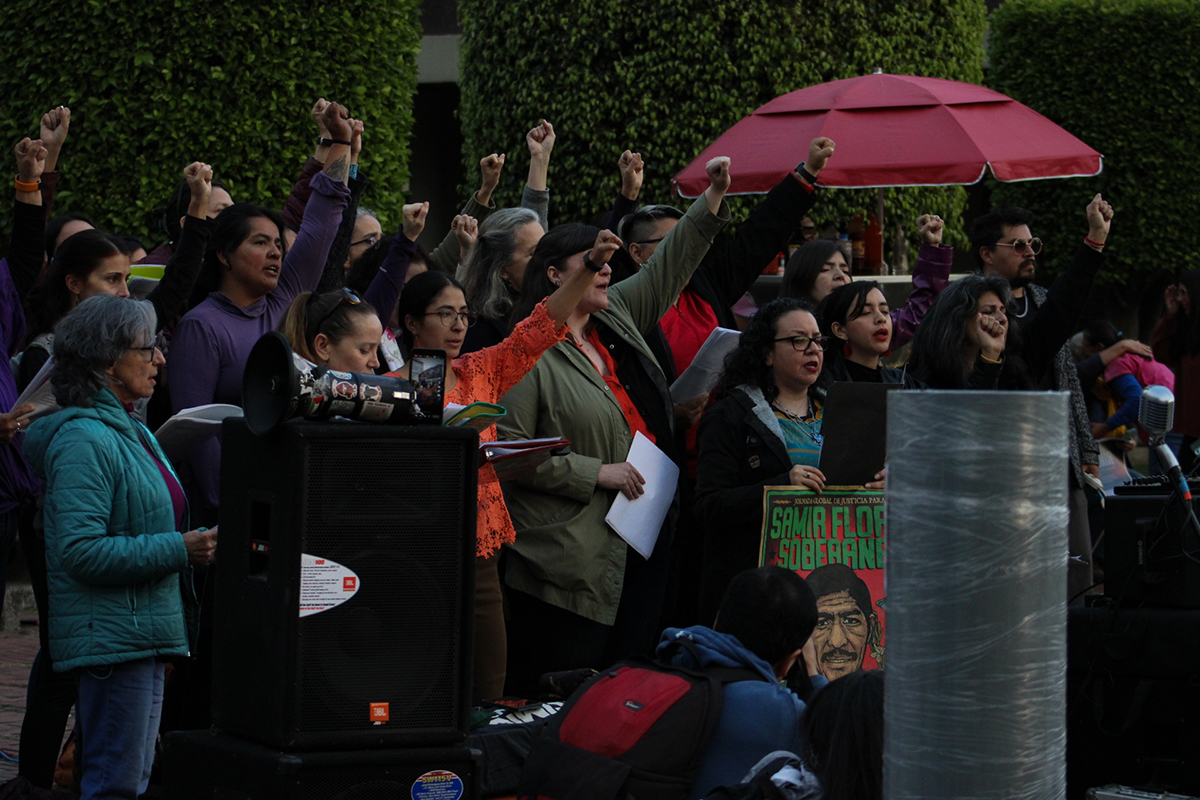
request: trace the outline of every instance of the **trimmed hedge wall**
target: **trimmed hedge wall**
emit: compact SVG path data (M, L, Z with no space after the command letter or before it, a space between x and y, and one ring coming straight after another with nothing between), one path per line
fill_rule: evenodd
M983 0L804 0L795 3L776 0L665 0L651 4L630 0L607 0L582 3L563 0L459 0L463 31L461 76L464 161L473 182L478 158L491 151L510 154L498 194L501 204L516 204L529 159L522 135L541 118L552 120L559 136L551 164L552 222L588 219L607 208L620 185L615 161L625 148L641 152L647 164L642 202L670 202L670 178L736 121L775 96L816 83L870 73L877 66L886 71L982 82ZM954 220L965 204L965 191L956 189L887 190L888 227L929 210ZM874 211L875 191L837 190L827 193L814 215L823 220L859 209ZM757 201L735 199L735 217Z
M40 116L59 103L72 108L71 130L59 163L63 173L54 211L82 210L110 231L143 235L151 246L164 238L151 225L150 212L165 203L190 161L207 161L237 199L281 208L303 162L314 149L317 129L308 112L319 96L341 102L366 123L361 163L373 181L369 194L371 207L398 209L406 176L419 39L418 0L336 0L297 4L175 0L8 0L0 5L0 135L12 173L11 145L24 136L37 136ZM0 202L0 224L6 249L11 205Z
M1141 289L1161 295L1161 280L1167 274L1200 267L1196 244L1196 214L1200 204L1200 89L1196 73L1196 53L1200 45L1200 5L1193 0L1009 0L991 15L989 85L1033 107L1105 155L1103 172L1097 177L996 185L993 202L1026 206L1038 216L1035 234L1046 240L1046 262L1051 276L1066 266L1086 228L1083 208L1098 191L1115 206L1115 216L1101 284L1125 292L1112 295L1125 303L1136 302Z

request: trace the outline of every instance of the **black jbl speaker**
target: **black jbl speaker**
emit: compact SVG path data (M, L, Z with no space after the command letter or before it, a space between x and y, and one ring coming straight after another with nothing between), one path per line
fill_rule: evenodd
M222 731L284 750L454 744L466 739L472 682L477 460L477 434L470 430L344 422L291 421L262 437L251 434L242 419L224 423L213 665L213 722Z
M462 746L458 747L288 753L208 731L188 731L167 734L164 738L163 760L163 796L172 800L384 800L478 800L476 752Z

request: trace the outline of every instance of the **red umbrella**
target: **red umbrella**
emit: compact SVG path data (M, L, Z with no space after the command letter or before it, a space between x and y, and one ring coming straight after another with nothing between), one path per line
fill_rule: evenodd
M1097 175L1102 169L1102 156L1067 131L1026 106L1002 94L980 86L942 79L876 73L868 76L835 81L785 94L767 103L729 129L675 177L674 183L683 197L696 197L709 185L703 166L714 156L729 156L733 159L731 194L766 193L807 155L810 140L821 135L837 142L837 153L820 175L821 185L848 188L925 185L972 184L982 179L988 166L999 181Z

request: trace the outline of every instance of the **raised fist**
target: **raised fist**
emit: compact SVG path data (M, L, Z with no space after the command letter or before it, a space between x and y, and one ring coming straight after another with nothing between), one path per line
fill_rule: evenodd
M923 244L936 245L940 245L943 239L944 223L940 216L927 214L918 218L917 223L919 236Z
M14 149L16 157L18 172L18 180L30 183L38 181L43 172L48 152L41 139L33 140L26 138L17 143Z
M505 161L505 154L497 154L493 153L486 156L479 161L481 173L482 186L489 194L498 186Z
M633 200L637 199L643 180L644 163L640 154L625 150L620 157L618 163L622 184L621 193L628 199Z
M1097 193L1087 207L1086 211L1089 227L1088 238L1098 243L1103 244L1109 231L1114 212L1113 207L1102 198L1101 194Z
M591 262L599 267L608 263L612 256L621 246L621 240L611 230L601 230L598 235L588 257Z
M706 165L706 171L711 183L711 188L721 195L727 192L731 182L730 171L731 160L727 157L717 157L710 160Z
M460 260L464 262L466 256L474 245L478 236L478 222L474 217L467 215L457 215L452 221L452 229L459 244Z
M63 105L51 110L42 116L40 127L40 137L44 145L49 149L59 150L67 138L71 110Z
M827 137L816 137L810 144L809 154L805 165L806 171L815 176L824 168L829 158L833 155L835 148L835 142Z
M322 113L320 118L329 134L329 138L341 141L350 141L352 130L349 114L345 107L335 102L329 102Z
M527 145L533 158L549 159L550 155L555 143L556 135L550 122L543 120L540 124L529 131L526 136Z

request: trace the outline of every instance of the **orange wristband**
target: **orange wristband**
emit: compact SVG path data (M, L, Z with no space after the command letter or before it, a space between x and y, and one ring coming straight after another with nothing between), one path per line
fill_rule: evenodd
M17 178L14 182L16 190L22 192L38 192L40 189L40 182L24 182Z

